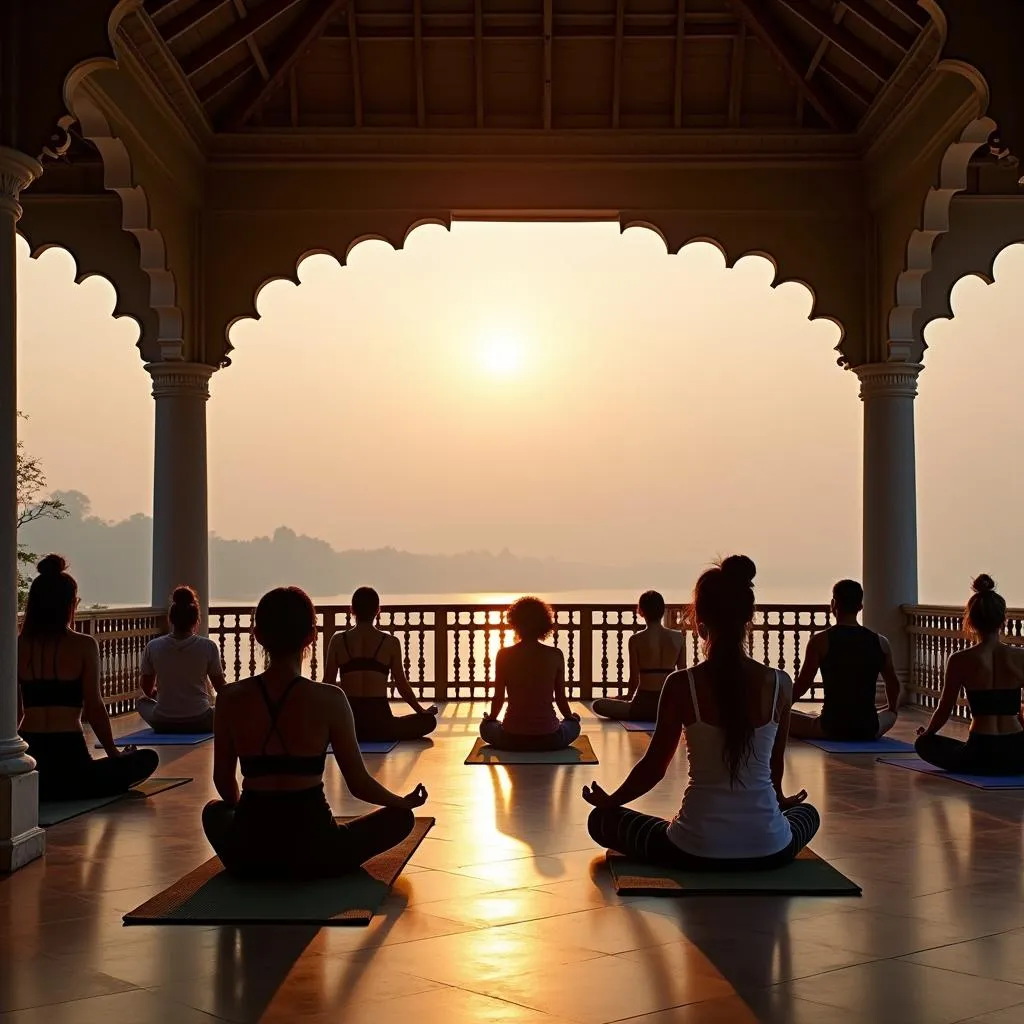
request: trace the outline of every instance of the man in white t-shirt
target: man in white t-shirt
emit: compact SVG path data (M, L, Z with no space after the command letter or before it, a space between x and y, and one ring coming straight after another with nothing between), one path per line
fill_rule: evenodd
M138 700L138 713L157 733L197 733L213 731L214 707L210 692L219 693L225 682L219 649L213 641L195 634L184 636L171 633L155 639L148 644L142 658L140 673L140 686L145 696Z

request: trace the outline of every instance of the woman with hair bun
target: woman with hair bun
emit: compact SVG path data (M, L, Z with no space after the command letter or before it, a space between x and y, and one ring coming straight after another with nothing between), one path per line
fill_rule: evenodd
M210 697L210 685L218 695L226 684L219 651L214 641L196 634L201 611L198 598L192 587L180 586L173 593L168 614L170 632L149 642L143 654L140 672L140 687L144 694L137 705L140 716L158 733L208 733L213 731L214 707Z
M413 809L425 803L428 794L421 784L404 797L390 791L370 776L361 757L349 701L340 687L315 683L302 675L303 660L317 633L316 611L306 592L294 587L274 589L262 597L254 613L254 635L268 657L264 673L225 687L216 705L213 782L221 798L205 806L202 828L228 872L246 877L301 879L335 876L356 870L363 862L395 846L409 835L414 825ZM352 796L379 809L339 825L325 797L323 779L329 745ZM240 790L235 772L239 766L244 779Z
M746 655L746 637L754 615L754 563L744 555L733 555L701 575L694 590L693 615L706 659L693 669L671 673L662 690L656 728L646 752L619 788L608 794L596 783L583 788L583 798L594 807L587 826L596 843L642 861L685 870L750 870L778 868L791 862L815 834L821 821L816 810L806 803L806 791L785 797L782 784L793 684L786 672L770 669ZM679 812L672 821L639 813L624 806L649 792L664 778L685 730L689 777Z
M571 745L580 735L579 715L571 711L565 691L565 666L563 652L542 642L554 632L555 623L553 610L539 598L526 596L519 599L508 609L506 617L517 638L516 645L499 650L495 660L495 688L492 703L480 726L480 735L487 744L495 748L522 751L546 751L562 749ZM503 722L498 720L507 696L508 706ZM555 712L555 707L562 716L561 722Z
M160 761L155 750L116 747L100 687L100 654L95 638L73 631L78 598L77 582L67 571L67 563L61 555L49 554L37 564L38 574L30 586L18 644L18 729L39 772L39 796L44 801L86 799L117 795L151 776ZM84 716L108 756L93 759L81 725Z
M941 696L927 726L919 729L915 748L921 758L944 770L977 775L1024 775L1024 719L1022 715L1022 687L1024 683L1024 650L1003 643L1001 637L1006 618L1006 601L996 592L994 580L985 573L975 578L964 616L964 631L973 642L967 649L952 653L947 660ZM962 690L965 694L972 716L967 742L938 734L951 715Z

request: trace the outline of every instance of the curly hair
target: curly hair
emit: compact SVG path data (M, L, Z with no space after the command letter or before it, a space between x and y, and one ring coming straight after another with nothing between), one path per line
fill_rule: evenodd
M555 616L550 606L538 597L524 596L515 601L508 609L506 619L520 640L544 640L552 635L555 625Z

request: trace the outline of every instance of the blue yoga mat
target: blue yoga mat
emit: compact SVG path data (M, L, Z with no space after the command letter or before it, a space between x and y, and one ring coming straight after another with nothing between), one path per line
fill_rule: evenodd
M880 739L865 741L840 741L825 739L805 739L802 741L830 753L863 754L882 754L913 753L915 748L912 744L886 737Z
M364 741L360 741L359 746L360 752L364 754L383 754L388 753L396 747L398 741L380 741L376 742Z
M947 772L919 758L879 757L879 762L938 778L951 780L977 788L991 790L1024 789L1024 775L1006 776L992 776L963 774Z
M149 727L126 735L115 737L115 743L118 747L133 744L141 746L157 746L196 745L212 739L214 733L157 733ZM102 749L102 744L96 742L93 746L97 749Z
M630 721L620 720L620 723L625 730L632 732L638 732L653 733L656 727L656 723L652 721Z

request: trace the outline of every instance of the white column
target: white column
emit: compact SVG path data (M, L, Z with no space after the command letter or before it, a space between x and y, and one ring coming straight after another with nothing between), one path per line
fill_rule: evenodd
M16 225L22 213L18 195L43 172L38 162L17 151L0 146L0 872L11 872L44 854L46 834L38 827L38 779L34 760L26 754L27 746L17 733L17 502L16 479L17 433L17 294Z
M152 569L152 600L154 607L165 607L175 586L186 584L194 587L199 595L203 611L200 628L205 632L209 596L206 402L209 397L209 381L214 368L208 365L169 360L146 365L152 377L155 409L154 495Z
M854 368L861 382L860 396L864 404L863 481L863 582L865 593L864 621L867 626L889 637L897 669L905 686L909 670L909 647L901 605L918 603L918 580L915 429L914 404L921 365L893 362L864 365Z

